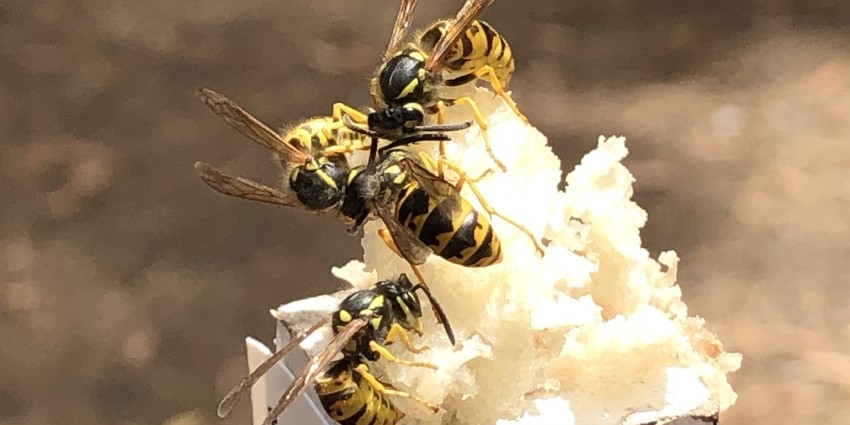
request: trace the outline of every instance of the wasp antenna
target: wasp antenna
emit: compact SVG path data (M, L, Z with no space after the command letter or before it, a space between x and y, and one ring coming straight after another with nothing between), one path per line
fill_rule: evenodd
M418 132L440 132L459 131L467 129L472 126L472 121L468 121L455 124L447 124L427 125L417 126L413 129Z
M295 337L282 348L276 352L262 363L227 394L220 402L217 409L217 414L220 418L224 418L228 416L236 404L247 391L264 375L287 354L305 339L331 320L328 318L323 318L317 322L307 330Z
M435 314L443 325L451 345L454 346L456 342L452 328L444 311L441 306L433 296L427 286L424 283L420 283L413 287L412 291L420 290L425 294L429 301Z
M416 134L398 139L379 149L379 151L382 155L385 151L402 146L409 145L424 141L451 141L450 137L446 135L438 133L426 133L422 134Z
M372 136L367 164L367 168L368 172L373 173L377 165L378 159L378 155L379 151L378 146L379 140L377 136ZM383 149L380 150L383 152Z
M381 135L376 132L363 127L358 124L354 122L348 114L344 114L342 117L343 124L350 130L360 134L372 137L378 137Z

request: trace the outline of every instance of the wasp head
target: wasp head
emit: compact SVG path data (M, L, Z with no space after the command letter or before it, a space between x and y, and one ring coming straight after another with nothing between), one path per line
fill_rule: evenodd
M401 274L398 279L379 282L376 286L378 292L384 295L389 302L390 308L393 313L394 320L405 329L413 331L422 336L422 324L420 319L422 315L421 303L413 288L412 284L405 274Z

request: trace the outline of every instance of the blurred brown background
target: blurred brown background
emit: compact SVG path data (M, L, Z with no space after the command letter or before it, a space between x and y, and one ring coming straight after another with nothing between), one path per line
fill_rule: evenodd
M238 135L200 104L192 91L206 85L233 97L267 123L290 123L307 116L329 113L332 101L367 104L367 80L386 42L398 1L218 0L189 1L13 0L0 3L0 214L0 424L246 424L247 402L231 421L214 417L215 402L244 371L242 340L248 334L268 340L273 332L267 308L292 299L331 290L338 285L328 269L360 254L358 239L347 236L340 223L298 212L226 198L205 187L193 173L192 162L200 159L272 183L278 173L263 150ZM601 135L627 135L632 153L626 162L637 178L635 199L651 213L644 240L653 255L674 248L683 259L680 282L693 313L703 316L731 350L745 353L743 369L731 377L740 395L739 404L722 418L726 424L839 424L850 415L850 246L850 143L850 2L798 0L638 1L500 0L485 15L511 42L519 63L512 87L519 106L549 138L569 171ZM454 13L461 0L422 1L415 26Z

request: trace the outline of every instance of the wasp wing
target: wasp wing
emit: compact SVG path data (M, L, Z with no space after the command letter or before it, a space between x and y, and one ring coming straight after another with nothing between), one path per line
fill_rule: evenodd
M419 163L410 156L399 161L409 175L418 182L421 187L426 191L431 198L438 202L443 202L449 199L458 199L460 194L456 187L447 181Z
M425 64L426 71L433 72L440 68L443 62L450 52L452 48L462 34L467 30L469 26L482 12L489 5L496 0L467 0L454 19L450 22L448 27L441 38L436 43Z
M389 43L385 52L384 57L386 59L391 55L399 50L399 46L406 35L412 19L412 15L418 1L419 0L402 0L393 28Z
M246 392L264 375L278 362L287 354L310 335L329 322L329 318L326 317L319 321L306 331L292 339L286 346L276 352L253 371L237 385L229 391L219 404L217 409L217 413L220 418L224 418L228 416L237 402L241 399L242 395Z
M330 342L327 347L310 361L308 365L292 384L280 399L278 403L271 411L263 423L263 425L271 425L274 420L318 378L328 367L334 360L334 358L345 346L357 332L367 325L367 321L363 318L357 318L348 323Z
M402 225L386 207L376 207L375 209L389 232L398 251L408 262L414 265L422 265L433 251L426 245L409 229Z
M310 156L306 153L299 150L287 142L276 132L271 129L224 95L207 88L197 90L198 95L210 109L243 135L264 147L278 154L283 161L298 164L305 164L310 160Z
M206 163L200 162L196 162L195 167L196 171L205 183L216 191L227 195L244 199L269 203L287 206L293 206L297 207L299 204L296 197L293 193L286 193L242 177L235 177L224 173L215 167Z

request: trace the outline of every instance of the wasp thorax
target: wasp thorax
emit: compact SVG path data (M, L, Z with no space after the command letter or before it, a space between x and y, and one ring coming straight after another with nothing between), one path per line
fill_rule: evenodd
M398 105L410 102L424 103L431 95L431 83L427 81L429 77L424 67L426 57L420 50L410 48L402 51L389 59L380 69L378 75L378 88L381 99L389 105Z
M366 187L372 180L366 170L365 166L359 166L354 168L349 172L346 183L345 195L340 210L342 219L350 223L354 223L354 227L349 231L355 233L359 230L359 226L369 217L371 210L367 200L369 195L365 193Z
M337 206L342 199L344 192L343 188L348 176L349 168L343 157L339 160L333 159L321 158L321 161L293 168L290 178L290 186L299 201L310 210L322 210Z
M361 318L368 320L366 326L357 332L349 345L345 350L350 354L361 355L370 360L376 360L380 356L369 348L370 341L381 341L386 338L393 319L393 312L388 304L385 295L372 291L359 291L350 295L341 302L339 309L332 319L332 326L335 332L343 328L354 319Z

